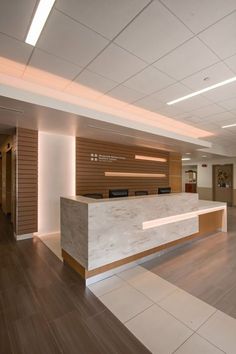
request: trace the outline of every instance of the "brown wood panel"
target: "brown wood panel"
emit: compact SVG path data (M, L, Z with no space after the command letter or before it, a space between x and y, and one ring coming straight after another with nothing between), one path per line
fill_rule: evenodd
M182 165L181 154L171 152L169 156L169 178L170 186L173 192L181 192L182 190Z
M27 234L37 231L38 197L38 131L19 128L17 130L17 214L16 231L17 235Z
M76 194L97 193L102 193L104 198L109 196L109 189L120 189L124 188L129 190L129 195L134 195L134 191L145 190L152 194L156 193L158 187L165 187L169 186L169 152L154 149L110 143L81 138L76 138ZM121 177L117 176L113 177L106 177L104 172L115 172L161 174L165 174L165 177ZM161 162L135 159L135 155L140 155L150 157L166 159L166 162ZM93 156L91 154L103 155L103 161L100 157L99 161L92 161ZM115 161L108 158L104 161L104 156L109 156L118 157ZM180 155L176 154L176 164L181 163Z

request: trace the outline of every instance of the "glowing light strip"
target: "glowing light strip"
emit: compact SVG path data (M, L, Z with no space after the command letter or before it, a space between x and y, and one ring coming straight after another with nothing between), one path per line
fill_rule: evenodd
M209 91L233 82L236 81L236 76L235 76L231 78L216 84L205 88L187 95L174 100L166 103L168 104L166 105L172 105L174 104L188 99Z
M184 161L188 161L192 159L190 158L183 158L180 160Z
M105 172L105 176L108 177L140 177L157 178L161 178L166 177L166 174L162 174L148 173L137 173L119 172Z
M135 154L135 159L144 160L150 161L163 162L167 162L167 159L165 158L161 158L148 156L136 155Z
M52 8L55 2L55 0L40 0L29 30L25 42L33 46L35 46L36 43L41 33L49 15Z
M233 124L222 126L223 129L227 128L234 127L236 126L236 123Z

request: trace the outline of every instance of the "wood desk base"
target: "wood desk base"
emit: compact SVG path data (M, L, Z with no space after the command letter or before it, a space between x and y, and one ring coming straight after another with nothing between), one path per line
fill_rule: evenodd
M142 252L108 264L98 268L88 271L64 250L62 248L62 253L63 261L81 275L82 279L87 279L91 277L105 272L115 268L134 261L149 255L185 242L202 236L216 232L221 231L222 227L223 210L215 211L215 212L199 215L199 232L195 234L176 240Z

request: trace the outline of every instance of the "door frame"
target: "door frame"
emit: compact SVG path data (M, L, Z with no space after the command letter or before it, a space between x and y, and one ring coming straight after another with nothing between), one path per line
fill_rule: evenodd
M234 188L234 167L233 163L227 163L225 164L216 164L212 165L212 183L213 189L212 187L213 193L213 201L215 201L216 186L215 181L215 172L216 166L230 166L231 168L232 181L231 188L231 193L232 207L234 204L234 192L233 194Z

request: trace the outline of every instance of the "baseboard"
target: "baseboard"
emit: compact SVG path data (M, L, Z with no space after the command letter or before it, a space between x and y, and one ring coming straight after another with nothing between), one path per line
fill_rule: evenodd
M14 232L14 236L17 242L18 241L34 238L32 237L34 237L33 233L26 234L20 235L16 235Z
M53 235L60 234L60 230L56 231L46 233L42 233L38 232L34 233L34 236L40 237L49 236Z

